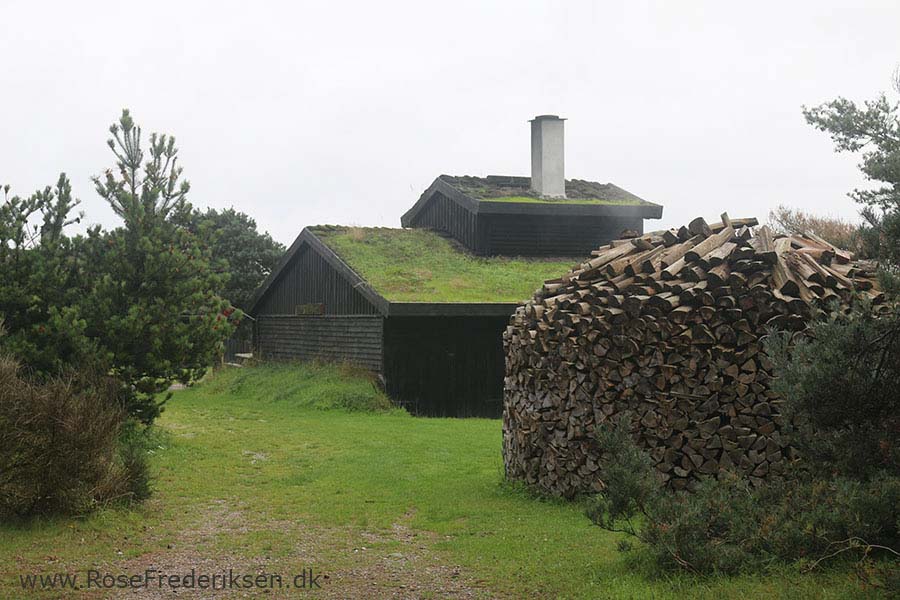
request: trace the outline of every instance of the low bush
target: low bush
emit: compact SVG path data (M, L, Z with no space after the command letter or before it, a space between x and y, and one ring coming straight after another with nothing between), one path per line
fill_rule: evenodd
M835 246L852 251L860 257L867 257L869 254L862 228L856 223L832 216L821 216L798 209L794 209L780 204L776 209L770 211L768 217L769 223L776 231L787 234L794 234L811 233L817 235Z
M857 303L849 314L835 312L825 320L812 324L804 336L799 338L785 333L770 333L764 348L775 364L777 377L772 386L784 399L784 412L789 421L800 423L788 432L804 457L804 467L825 476L836 472L859 480L884 470L895 475L900 475L900 379L900 308L896 307L888 314L877 314L866 303Z
M774 477L757 488L729 473L701 482L690 494L665 491L648 456L631 439L629 415L598 428L597 439L602 456L600 476L606 487L592 502L588 511L595 524L639 538L655 566L701 573L732 573L761 571L776 563L800 561L810 570L836 557L857 559L857 571L866 582L900 592L900 486L900 385L900 312L876 315L867 303L859 301L847 315L836 312L826 319L812 324L802 337L771 331L764 348L776 367L775 388L782 396L785 426L781 432L799 452L800 459L791 463L783 477Z
M604 454L600 475L607 488L590 502L588 516L604 529L625 532L643 542L642 548L657 568L683 569L696 573L720 573L731 574L763 571L775 563L802 561L811 569L830 558L845 555L862 559L859 568L876 564L880 585L899 574L881 563L867 563L872 557L893 557L900 537L900 478L882 471L863 482L840 475L826 481L802 476L781 478L756 489L735 474L702 481L693 492L677 493L664 489L644 451L631 441L626 419L600 428L597 439Z
M0 519L5 520L52 514L83 514L101 505L112 502L144 499L149 493L149 479L139 430L129 424L118 398L122 386L116 380L91 373L75 373L39 382L24 377L17 362L0 356Z

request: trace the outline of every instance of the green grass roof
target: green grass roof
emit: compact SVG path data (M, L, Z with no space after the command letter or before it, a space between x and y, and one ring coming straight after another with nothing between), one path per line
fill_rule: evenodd
M531 180L527 177L505 176L494 176L482 177L441 175L440 179L467 196L480 201L539 204L565 204L631 206L638 206L652 204L639 197L611 183L602 183L576 179L565 180L566 199L549 199L538 196L531 188Z
M455 243L431 231L415 229L374 228L322 226L310 229L387 300L399 302L449 302L472 303L495 302L520 302L530 297L546 280L556 278L569 271L577 259L478 258L459 248Z

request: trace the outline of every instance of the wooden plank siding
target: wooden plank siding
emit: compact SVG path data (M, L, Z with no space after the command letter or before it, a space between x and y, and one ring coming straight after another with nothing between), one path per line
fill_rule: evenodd
M627 229L643 233L643 218L639 216L532 215L474 212L460 203L437 192L416 216L414 226L439 231L451 236L476 255L495 256L499 255L516 256L583 256L614 239Z
M487 232L482 253L493 255L548 256L588 256L591 251L616 239L626 228L643 234L643 219L638 217L537 216L529 215L479 215Z
M508 317L445 316L441 317L390 317L386 319L384 331L384 373L386 390L390 396L414 414L422 416L451 417L500 417L502 410L504 367L504 357L502 345L502 332L508 323Z
M257 322L257 351L263 360L318 360L351 363L381 373L382 369L383 317L363 315L287 316L259 315Z
M324 314L379 314L378 310L319 254L308 246L303 246L283 270L262 299L255 311L257 315L295 315L298 306L312 304L324 304Z
M484 243L484 234L479 236L478 215L438 192L417 216L415 227L430 229L446 233L474 252L480 254L479 249Z

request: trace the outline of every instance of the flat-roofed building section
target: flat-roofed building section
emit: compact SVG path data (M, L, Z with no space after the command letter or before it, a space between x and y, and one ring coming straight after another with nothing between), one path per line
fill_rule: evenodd
M644 220L662 218L662 206L647 201L615 185L579 180L566 180L566 198L544 198L531 188L531 178L502 176L479 177L442 175L435 180L411 209L403 215L401 222L404 227L432 229L451 236L473 253L482 256L580 256L625 235L641 235L644 231Z

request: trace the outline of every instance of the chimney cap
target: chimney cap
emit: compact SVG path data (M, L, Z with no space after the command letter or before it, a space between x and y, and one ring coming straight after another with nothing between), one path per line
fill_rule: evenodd
M538 115L528 121L531 122L546 120L567 120L564 118L562 118L557 115L547 114L543 115Z

